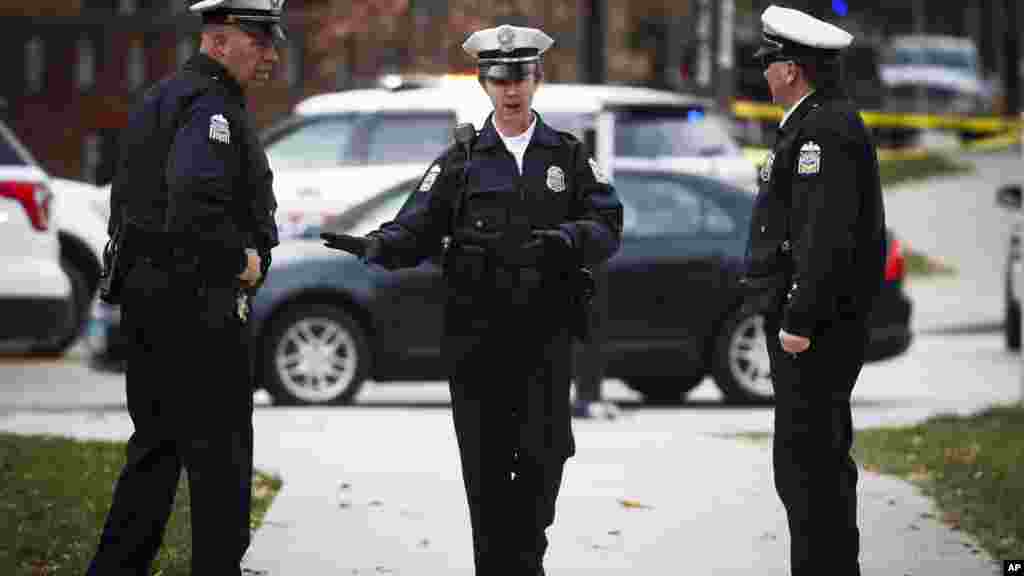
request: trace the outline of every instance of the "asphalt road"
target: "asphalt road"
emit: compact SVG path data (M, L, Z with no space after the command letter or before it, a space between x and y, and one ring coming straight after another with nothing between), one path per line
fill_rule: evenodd
M903 357L867 366L854 393L860 425L908 421L940 411L965 411L1022 397L1017 358L1003 351L1000 330L1003 303L1002 280L1009 216L994 203L997 186L1024 178L1024 167L1017 152L962 156L976 167L973 174L903 186L886 192L887 222L913 248L957 269L956 276L911 279L906 286L914 303L915 343ZM64 358L54 361L0 356L0 414L26 410L47 412L123 410L123 376L96 373L85 367L85 350L80 345ZM447 385L445 383L368 384L356 401L363 406L399 406L446 407L448 400ZM720 406L721 395L708 379L680 405L649 410L703 410L712 415L710 427L744 427L765 422L769 410L751 407L737 409ZM629 409L641 409L637 395L617 381L605 382L605 396ZM272 409L265 395L257 395L261 409ZM751 414L761 414L748 423Z

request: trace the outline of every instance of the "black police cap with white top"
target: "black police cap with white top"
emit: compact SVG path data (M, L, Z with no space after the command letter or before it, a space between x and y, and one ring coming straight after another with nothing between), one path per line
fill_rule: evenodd
M539 64L540 56L554 44L554 40L539 29L514 26L508 24L475 32L462 44L463 50L477 59L481 77L499 80L520 80L534 72Z
M765 63L778 60L827 60L837 57L842 49L850 45L853 39L852 35L839 27L816 18L798 10L771 5L761 15L763 31L761 45L753 57L761 59Z
M282 41L286 39L286 32L281 23L282 11L286 0L200 0L189 7L190 11L201 15L205 22L236 25L250 32L268 34L275 40Z

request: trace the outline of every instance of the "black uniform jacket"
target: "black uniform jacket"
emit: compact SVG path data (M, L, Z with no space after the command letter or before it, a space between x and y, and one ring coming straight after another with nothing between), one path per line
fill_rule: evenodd
M553 130L537 115L535 131L524 155L522 176L518 172L514 156L506 149L489 116L473 144L467 173L463 172L466 154L457 146L453 146L432 163L416 190L393 220L372 233L382 240L382 264L389 268L409 267L439 253L443 238L458 230L470 230L483 235L521 228L559 230L573 246L567 266L592 265L606 260L617 251L621 241L622 206L614 190L581 143L570 134ZM462 284L449 278L449 308L463 296L477 296L488 290L484 284ZM490 264L515 265L511 262L497 261ZM457 203L459 215L453 218ZM548 278L565 276L552 273ZM453 326L446 322L446 333Z
M865 322L882 281L885 253L885 224L878 165L874 144L854 105L842 95L814 92L800 103L779 130L776 144L761 168L759 190L750 234L749 273L754 276L779 273L788 280L788 289L782 301L781 327L789 333L811 337L839 321Z
M118 168L111 194L111 233L120 222L123 207L130 221L145 230L153 232L167 231L182 241L194 240L203 257L213 257L213 252L224 254L227 260L225 271L233 276L244 267L244 248L255 248L260 252L265 272L270 262L270 249L278 244L272 176L266 156L247 115L243 90L220 63L200 53L188 61L182 71L161 81L146 92L142 104L133 111L121 136L121 149Z

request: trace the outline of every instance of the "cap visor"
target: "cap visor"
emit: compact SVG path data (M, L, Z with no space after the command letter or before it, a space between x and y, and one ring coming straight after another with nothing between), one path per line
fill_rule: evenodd
M496 80L521 80L531 75L535 72L537 64L534 60L530 62L493 64L485 67L481 69L481 75L485 78Z

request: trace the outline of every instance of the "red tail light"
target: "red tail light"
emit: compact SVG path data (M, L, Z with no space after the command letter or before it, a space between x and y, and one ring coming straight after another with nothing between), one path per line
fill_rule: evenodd
M45 185L37 183L8 181L0 183L0 197L7 197L17 200L25 210L34 228L40 231L45 231L49 229L52 194Z
M892 238L889 243L885 266L885 272L884 276L886 281L892 281L902 279L905 274L905 261L904 248L902 243L899 239Z

